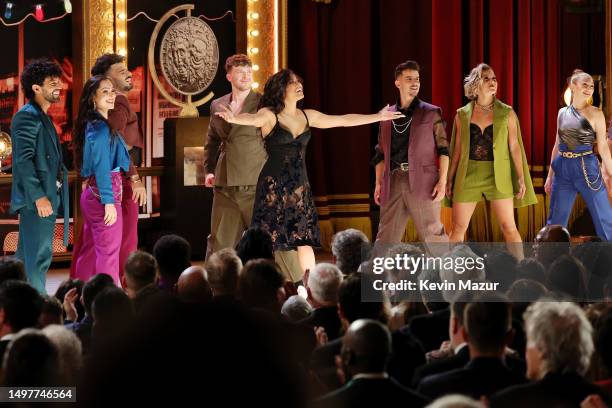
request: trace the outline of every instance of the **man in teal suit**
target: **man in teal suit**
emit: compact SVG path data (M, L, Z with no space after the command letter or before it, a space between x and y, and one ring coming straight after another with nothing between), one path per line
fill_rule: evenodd
M47 112L52 103L59 101L61 88L61 69L59 65L48 60L36 60L25 67L21 76L21 84L25 95L29 101L14 115L11 125L11 134L13 150L13 180L11 196L11 211L19 213L19 240L16 256L23 261L30 284L40 292L45 293L46 274L52 260L52 243L59 204L63 201L64 215L64 245L67 245L68 229L68 194L67 171L64 165L58 136Z

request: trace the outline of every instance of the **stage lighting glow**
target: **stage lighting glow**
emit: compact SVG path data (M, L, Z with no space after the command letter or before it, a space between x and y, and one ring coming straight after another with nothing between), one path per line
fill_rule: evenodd
M6 4L4 16L6 20L11 19L12 15L13 4L11 2L7 2Z
M44 13L43 8L41 4L37 4L35 7L35 16L36 20L40 21L44 20Z

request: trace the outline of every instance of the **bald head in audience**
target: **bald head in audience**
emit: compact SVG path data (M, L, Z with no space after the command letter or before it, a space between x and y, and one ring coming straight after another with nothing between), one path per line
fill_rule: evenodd
M209 301L212 297L212 292L211 287L208 281L206 270L200 266L191 266L184 270L179 277L177 284L177 292L180 299L189 303L203 303Z
M570 253L570 241L571 237L569 231L564 227L560 225L547 225L539 231L534 240L534 248L535 258L547 269L555 259L562 255Z
M341 357L343 366L348 378L360 374L379 374L385 372L388 358L391 351L391 336L389 331L386 326L379 322L371 319L360 319L353 322L349 327L342 341Z

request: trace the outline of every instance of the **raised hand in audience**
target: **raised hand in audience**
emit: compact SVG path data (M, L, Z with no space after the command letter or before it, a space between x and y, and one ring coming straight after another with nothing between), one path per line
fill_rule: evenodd
M593 394L588 396L585 400L583 400L580 406L582 408L608 408L608 406L600 396L596 394Z
M76 308L75 303L79 296L77 292L77 288L74 287L67 292L64 297L63 302L63 308L66 314L66 320L77 321L78 317L77 309Z
M316 327L314 327L315 334L317 346L318 347L322 346L328 343L328 336L326 332L324 327L320 326Z

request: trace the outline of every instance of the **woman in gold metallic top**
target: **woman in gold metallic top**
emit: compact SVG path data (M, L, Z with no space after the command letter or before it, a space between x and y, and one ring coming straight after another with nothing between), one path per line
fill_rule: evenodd
M566 227L576 196L579 192L585 201L593 220L597 235L612 242L612 207L609 202L605 183L600 163L593 150L596 142L603 162L604 171L608 174L612 174L612 160L607 142L605 119L602 110L587 103L594 91L594 82L590 75L577 69L570 78L570 87L572 94L572 104L559 110L557 125L557 137L551 156L551 163L545 185L545 192L550 195L550 207L547 224L559 224Z

